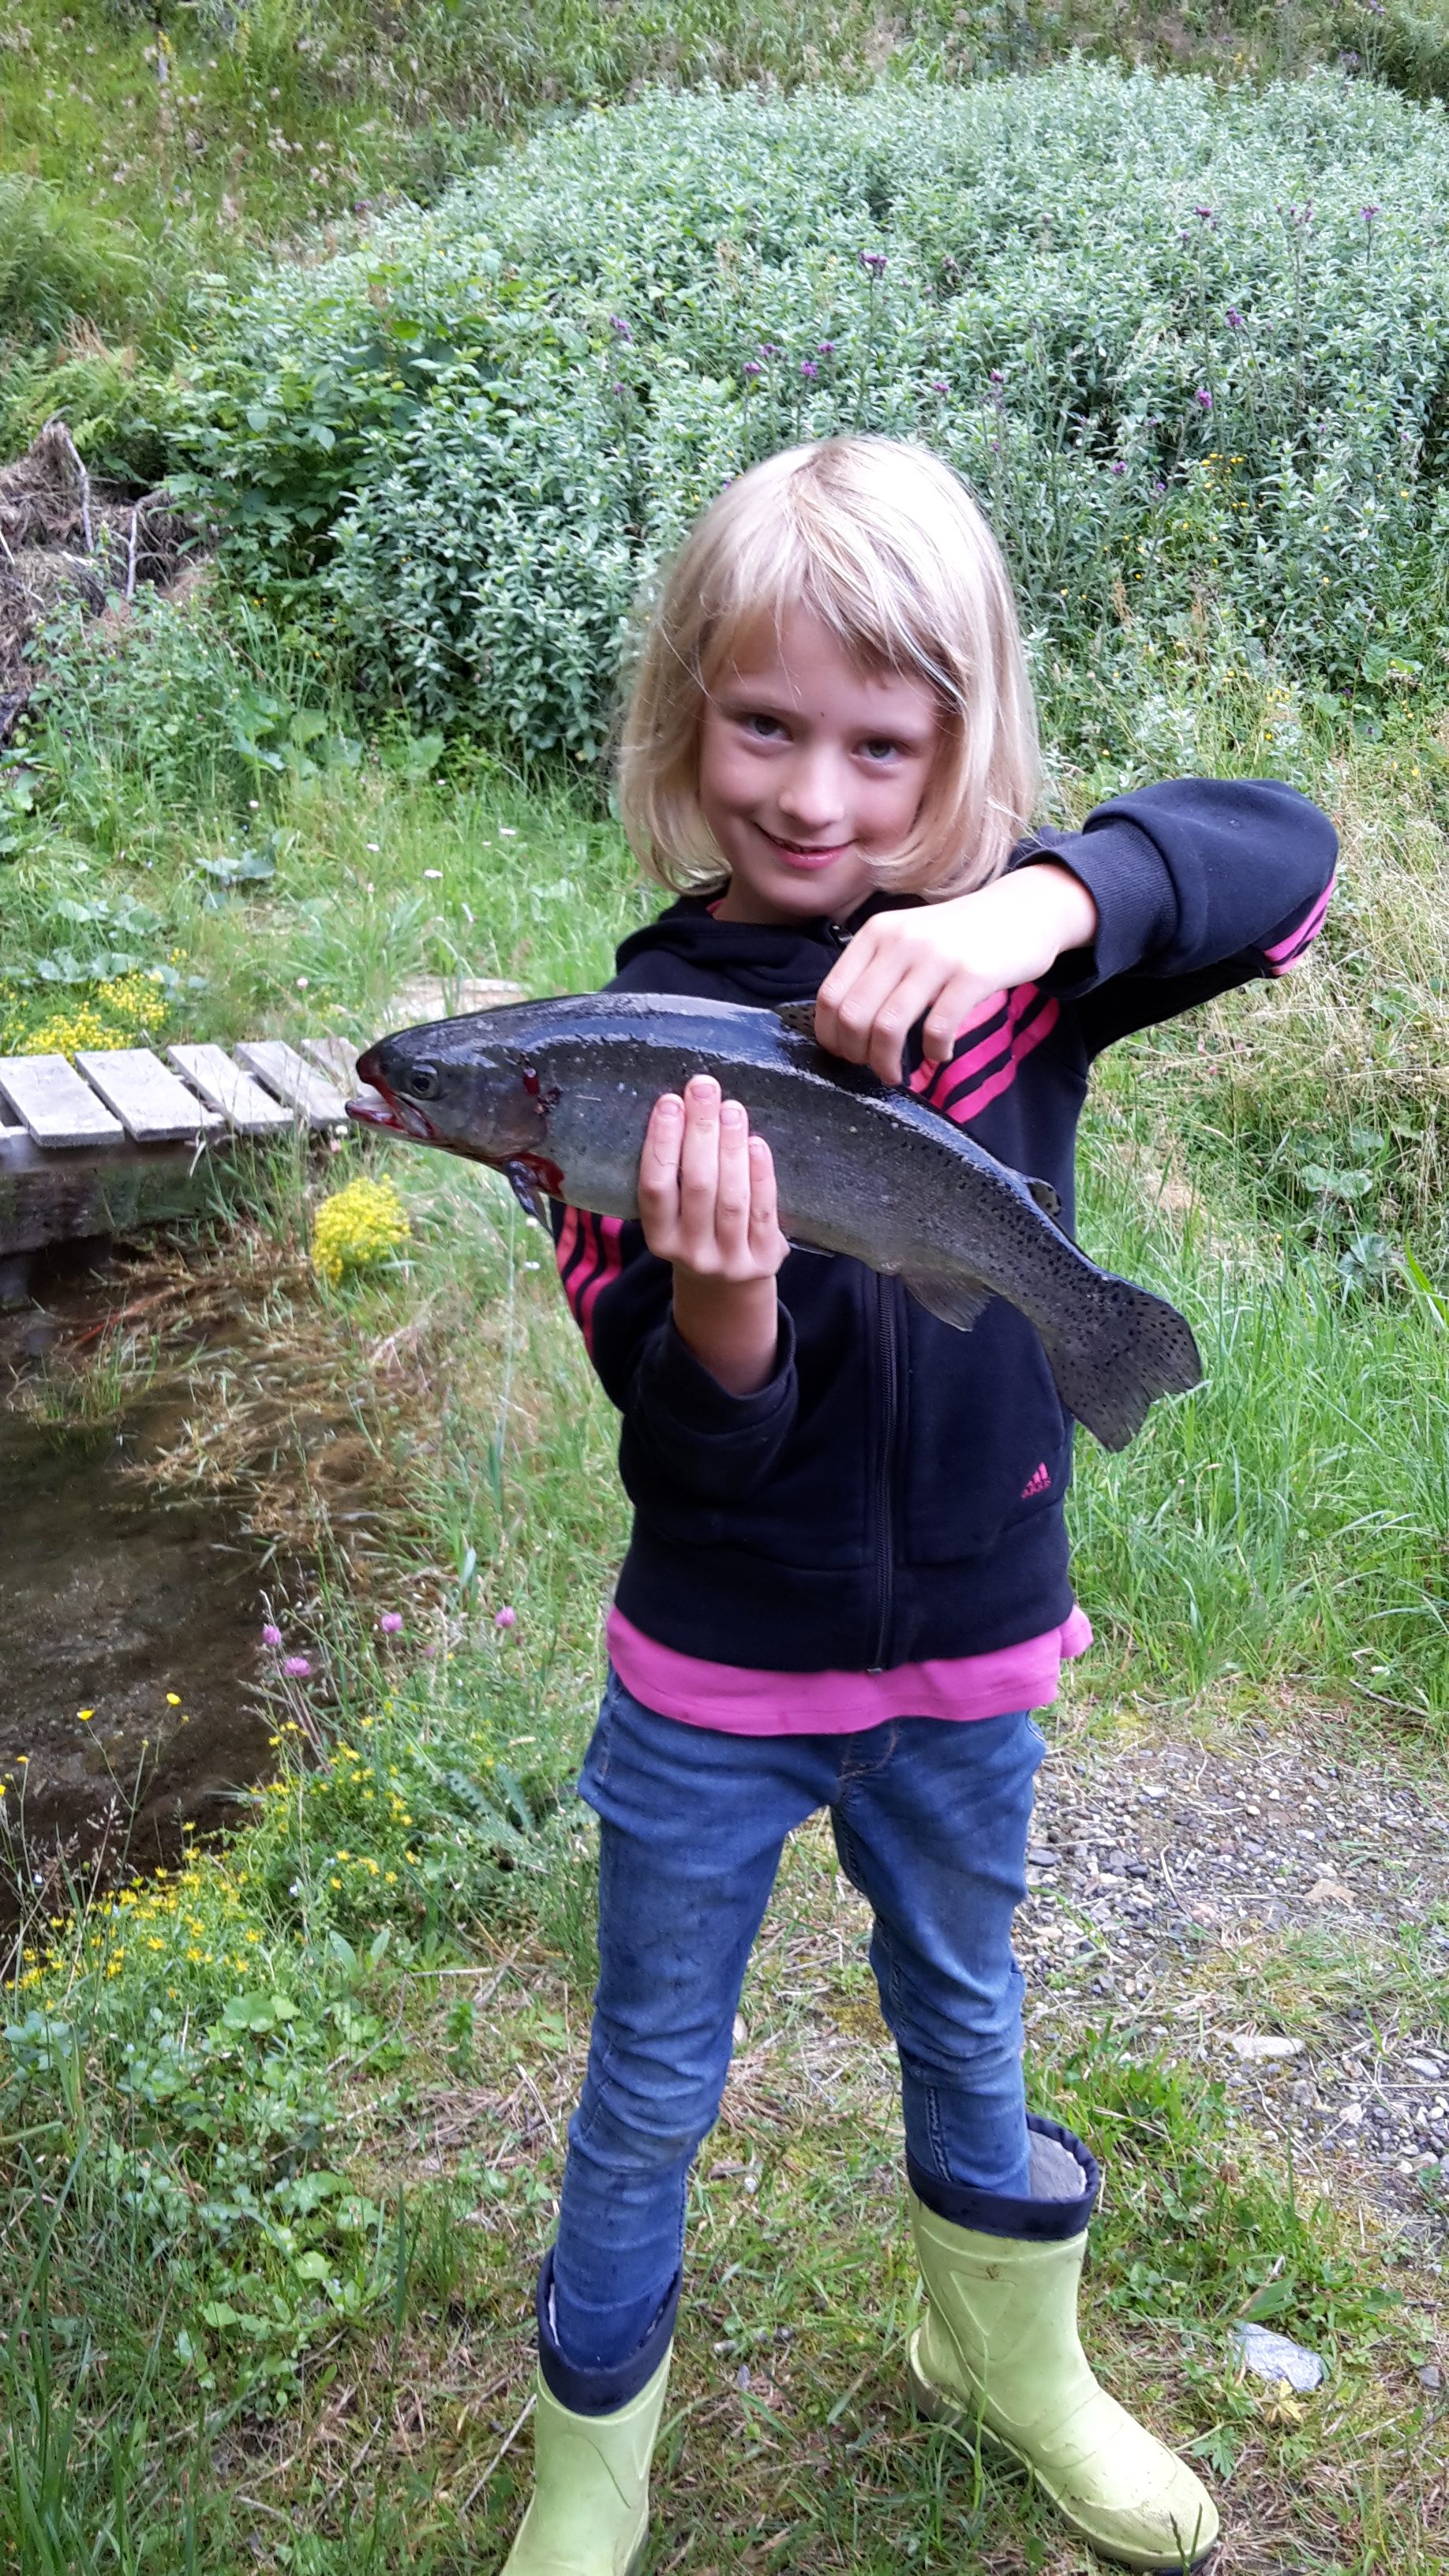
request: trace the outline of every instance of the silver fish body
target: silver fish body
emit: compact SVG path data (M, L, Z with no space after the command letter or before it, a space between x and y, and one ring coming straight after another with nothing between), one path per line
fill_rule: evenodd
M782 1225L793 1242L899 1276L923 1307L946 1322L967 1330L993 1294L1012 1302L1039 1331L1063 1404L1110 1449L1127 1445L1156 1396L1196 1386L1202 1369L1190 1326L1165 1300L1097 1268L1045 1212L1042 1190L997 1161L939 1113L824 1053L791 1015L687 997L620 992L528 1002L407 1030L379 1041L359 1059L359 1076L379 1098L350 1105L356 1119L503 1168L531 1204L542 1193L605 1216L633 1217L643 1138L655 1101L701 1071L714 1074L773 1150Z

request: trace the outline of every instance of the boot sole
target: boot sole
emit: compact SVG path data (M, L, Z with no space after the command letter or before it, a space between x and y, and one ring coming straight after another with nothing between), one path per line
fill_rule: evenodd
M1137 2576L1196 2576L1210 2566L1218 2546L1217 2535L1207 2549L1189 2561L1179 2552L1168 2558L1128 2554L1098 2537L1063 2503L1039 2469L1004 2437L944 2395L919 2372L913 2347L908 2358L908 2373L914 2411L924 2419L967 2431L986 2455L1030 2477L1050 2501L1065 2523L1102 2557L1115 2564L1137 2571Z

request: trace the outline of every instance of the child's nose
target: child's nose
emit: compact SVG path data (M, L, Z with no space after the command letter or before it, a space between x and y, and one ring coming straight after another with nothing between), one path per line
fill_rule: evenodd
M843 783L838 759L827 746L802 748L787 769L776 790L781 814L808 831L819 831L841 820L844 808Z

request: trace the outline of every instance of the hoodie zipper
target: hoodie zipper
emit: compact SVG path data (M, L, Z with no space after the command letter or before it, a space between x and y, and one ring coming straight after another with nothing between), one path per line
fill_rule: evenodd
M894 1615L894 1582L896 1502L896 1455L900 1410L900 1292L895 1281L869 1270L865 1275L876 1328L875 1339L880 1363L880 1386L874 1471L877 1623L875 1649L868 1671L875 1675L885 1668Z

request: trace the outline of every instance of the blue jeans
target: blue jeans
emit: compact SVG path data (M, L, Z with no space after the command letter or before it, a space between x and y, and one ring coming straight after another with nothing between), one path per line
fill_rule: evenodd
M884 2017L898 2046L908 2158L922 2176L1015 2197L1030 2194L1020 2026L1023 1981L1011 1949L1012 1914L1025 1893L1025 1849L1042 1738L1026 1712L963 1724L907 1717L858 1733L757 1739L698 1729L649 1711L612 1674L578 1787L601 1818L598 1980L586 2083L572 2123L552 2272L552 2324L560 2356L577 2371L612 2371L640 2347L680 2275L689 2167L720 2108L743 1978L788 1832L828 1805L840 1864L875 1914L870 1954Z

